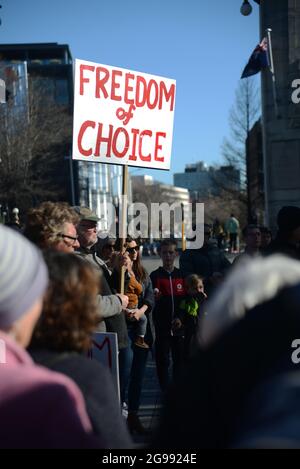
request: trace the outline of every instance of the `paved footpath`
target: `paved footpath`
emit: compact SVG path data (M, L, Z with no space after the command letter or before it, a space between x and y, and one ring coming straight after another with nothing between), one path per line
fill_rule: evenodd
M134 435L134 441L140 446L146 445L150 440L158 424L161 407L161 394L157 378L154 357L150 351L143 385L141 400L141 405L139 411L139 416L144 427L149 431L149 435L145 436L140 436ZM157 256L143 257L142 261L143 265L149 274L161 265L161 259Z

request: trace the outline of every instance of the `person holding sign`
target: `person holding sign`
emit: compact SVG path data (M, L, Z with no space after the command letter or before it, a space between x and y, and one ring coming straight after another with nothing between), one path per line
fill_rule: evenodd
M120 254L119 261L119 267L123 264L128 269L129 259L132 264L132 270L136 280L142 285L142 292L138 298L138 306L132 313L137 321L145 315L147 318L147 326L144 340L149 347L148 348L142 347L136 345L136 328L134 323L127 321L128 335L131 345L129 349L130 353L130 365L129 382L127 382L128 392L128 417L127 422L130 433L144 434L147 433L138 416L142 387L148 357L148 353L153 342L152 311L154 303L154 295L150 278L143 266L140 260L140 249L135 239L128 237L124 245L125 255ZM115 284L115 288L118 288L119 282L119 270L118 268L113 271L113 280ZM121 394L125 399L126 388Z

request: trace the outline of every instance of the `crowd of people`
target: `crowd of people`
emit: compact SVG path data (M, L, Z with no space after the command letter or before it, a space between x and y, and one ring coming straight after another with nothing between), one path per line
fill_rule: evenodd
M178 253L176 239L162 239L158 248L161 266L149 274L143 265L139 240L128 237L124 242L108 235L104 238L97 230L98 216L86 207L71 207L65 203L45 202L28 212L24 229L0 226L0 342L5 344L5 359L0 364L0 447L65 448L133 448L133 434L146 435L148 431L138 417L146 367L150 351L154 352L158 380L165 403L157 433L151 436L152 446L162 448L300 446L298 407L293 407L299 397L300 377L297 365L291 361L293 341L300 337L300 207L283 207L277 215L278 233L273 241L270 229L250 224L243 229L245 248L231 263L222 248L221 226L204 224L204 245L199 249L181 252L178 269L175 264ZM88 356L94 331L117 333L120 401L109 370ZM232 215L227 226L231 244L231 252L237 254L238 220ZM120 293L121 268L125 270L124 294Z

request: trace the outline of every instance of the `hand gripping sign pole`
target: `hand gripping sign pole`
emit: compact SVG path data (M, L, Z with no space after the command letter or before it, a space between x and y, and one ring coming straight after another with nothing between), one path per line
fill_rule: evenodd
M127 227L127 208L128 198L127 200L128 194L128 165L124 165L122 173L122 190L121 213L121 224L119 234L120 232L120 238L121 254L124 254L125 250L126 237ZM124 294L125 286L125 274L126 270L124 266L122 266L120 272L120 279L119 290L121 294Z

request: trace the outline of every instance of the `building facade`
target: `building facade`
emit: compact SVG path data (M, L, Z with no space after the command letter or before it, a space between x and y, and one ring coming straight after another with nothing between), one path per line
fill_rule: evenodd
M53 102L57 108L67 109L70 115L70 126L72 125L73 101L73 60L68 45L62 45L55 43L44 43L40 44L14 44L0 45L0 78L4 79L6 86L7 103L1 106L1 111L6 113L6 121L8 132L14 128L13 121L17 114L21 113L26 119L30 119L29 110L30 94L34 92L29 83L36 89L41 90L48 103ZM66 200L72 205L86 205L96 212L101 220L100 224L103 229L107 229L107 207L109 203L118 205L122 189L122 167L113 165L97 164L71 160L71 128L70 137L62 147L55 149L60 156L55 172L48 177L55 178L59 186L59 200Z
M218 168L212 167L208 167L203 161L197 162L199 163L186 165L184 173L178 173L174 174L174 185L180 187L185 188L189 191L190 195L193 200L199 200L211 196L216 196L221 194L222 190L240 191L240 171L231 166L222 166Z
M292 102L292 94L294 90L292 86L293 81L300 78L300 2L296 0L260 0L260 21L261 37L265 36L267 27L272 29L272 37L273 55L276 83L277 104L275 100L271 75L268 69L262 72L262 104L263 126L264 156L266 214L266 221L272 229L276 230L276 217L279 210L283 205L300 205L300 104Z

